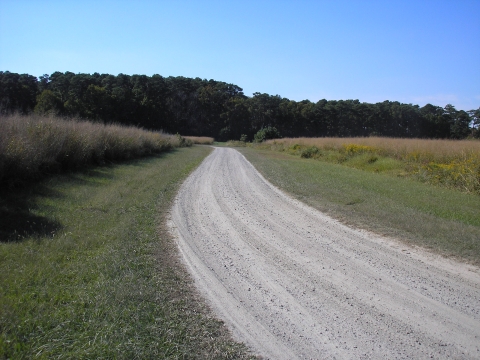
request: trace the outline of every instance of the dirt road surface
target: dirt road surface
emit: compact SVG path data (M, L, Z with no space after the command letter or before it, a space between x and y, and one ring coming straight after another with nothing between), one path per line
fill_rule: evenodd
M216 148L182 186L171 212L170 230L176 235L181 253L201 292L221 319L228 325L236 339L245 342L256 354L273 359L289 359L456 358L480 358L480 277L478 268L444 259L373 234L349 228L286 195L266 181L244 157L234 149Z

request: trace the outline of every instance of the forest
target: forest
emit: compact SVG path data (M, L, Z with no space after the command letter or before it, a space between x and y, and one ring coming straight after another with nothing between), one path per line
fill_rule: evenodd
M112 123L136 126L151 130L162 130L169 133L178 133L188 136L210 136L220 141L244 139L251 140L260 132L267 137L359 137L376 136L410 138L459 139L480 138L480 108L468 111L458 110L449 103L444 107L428 104L422 107L388 100L374 104L351 100L294 101L280 96L257 92L250 96L245 95L242 88L236 85L219 81L197 78L136 75L91 74L67 72L56 72L38 77L32 75L0 71L0 114L7 115L12 113L50 115L87 119L108 124Z

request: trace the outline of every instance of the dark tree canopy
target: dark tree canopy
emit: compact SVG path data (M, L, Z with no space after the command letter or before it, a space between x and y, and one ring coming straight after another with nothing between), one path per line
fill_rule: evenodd
M321 100L315 103L305 100L297 102L277 95L254 93L252 97L245 96L242 89L236 85L219 81L196 78L135 75L85 74L72 72L45 74L37 78L31 75L6 72L0 72L0 114L18 112L25 114L34 111L40 114L52 114L69 117L78 117L106 123L113 122L186 135L211 136L219 140L238 139L245 134L250 140L262 129L275 129L280 135L288 137L322 137L326 136L345 137L378 135L392 137L417 138L446 138L461 139L469 136L480 137L480 109L464 112L448 104L444 108L430 104L423 106L387 101L374 104L362 103L358 100Z

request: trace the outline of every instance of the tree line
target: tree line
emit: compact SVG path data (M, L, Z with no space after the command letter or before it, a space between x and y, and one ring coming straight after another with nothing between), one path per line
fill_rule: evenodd
M278 95L255 93L250 97L245 95L239 86L219 81L196 78L135 75L90 74L66 72L56 72L38 77L27 74L20 74L0 71L0 114L18 113L27 114L33 112L40 114L83 118L105 123L116 123L193 136L210 136L221 141L240 138L252 140L257 133L289 137L338 137L379 136L413 138L442 138L461 139L469 137L480 137L480 108L468 111L458 110L450 104L443 107L428 104L422 107L393 101L386 101L373 104L352 100L293 101Z

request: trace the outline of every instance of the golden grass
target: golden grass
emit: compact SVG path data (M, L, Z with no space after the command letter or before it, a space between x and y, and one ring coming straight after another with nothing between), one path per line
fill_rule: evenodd
M247 145L248 144L244 141L234 140L228 140L225 145L231 147L246 147Z
M442 140L408 139L370 137L368 138L290 138L270 140L260 146L274 150L284 151L307 158L314 158L341 163L346 163L353 158L362 156L366 163L371 164L375 163L380 157L393 159L401 165L403 174L415 177L425 182L459 189L466 192L480 193L480 140ZM379 167L370 166L373 170L378 171ZM358 166L359 162L350 161Z
M130 127L115 125L107 125L72 119L68 120L53 117L47 118L34 115L28 116L15 115L6 117L0 117L0 180L17 181L37 177L45 173L51 173L92 164L102 164L106 162L140 157L168 150L180 146L188 145L190 142L179 136L170 135L159 132L148 131L134 127Z
M419 161L426 161L447 162L471 154L480 156L480 141L476 140L437 140L415 139L406 139L375 137L370 137L366 138L290 138L271 140L265 142L270 145L279 144L288 147L294 146L296 144L306 146L315 146L318 148L329 149L341 151L346 146L353 144L370 147L375 149L384 155L390 156L400 160L406 159L413 156Z
M210 137L206 137L188 136L183 137L188 140L192 141L193 144L212 145L214 141L214 138Z

